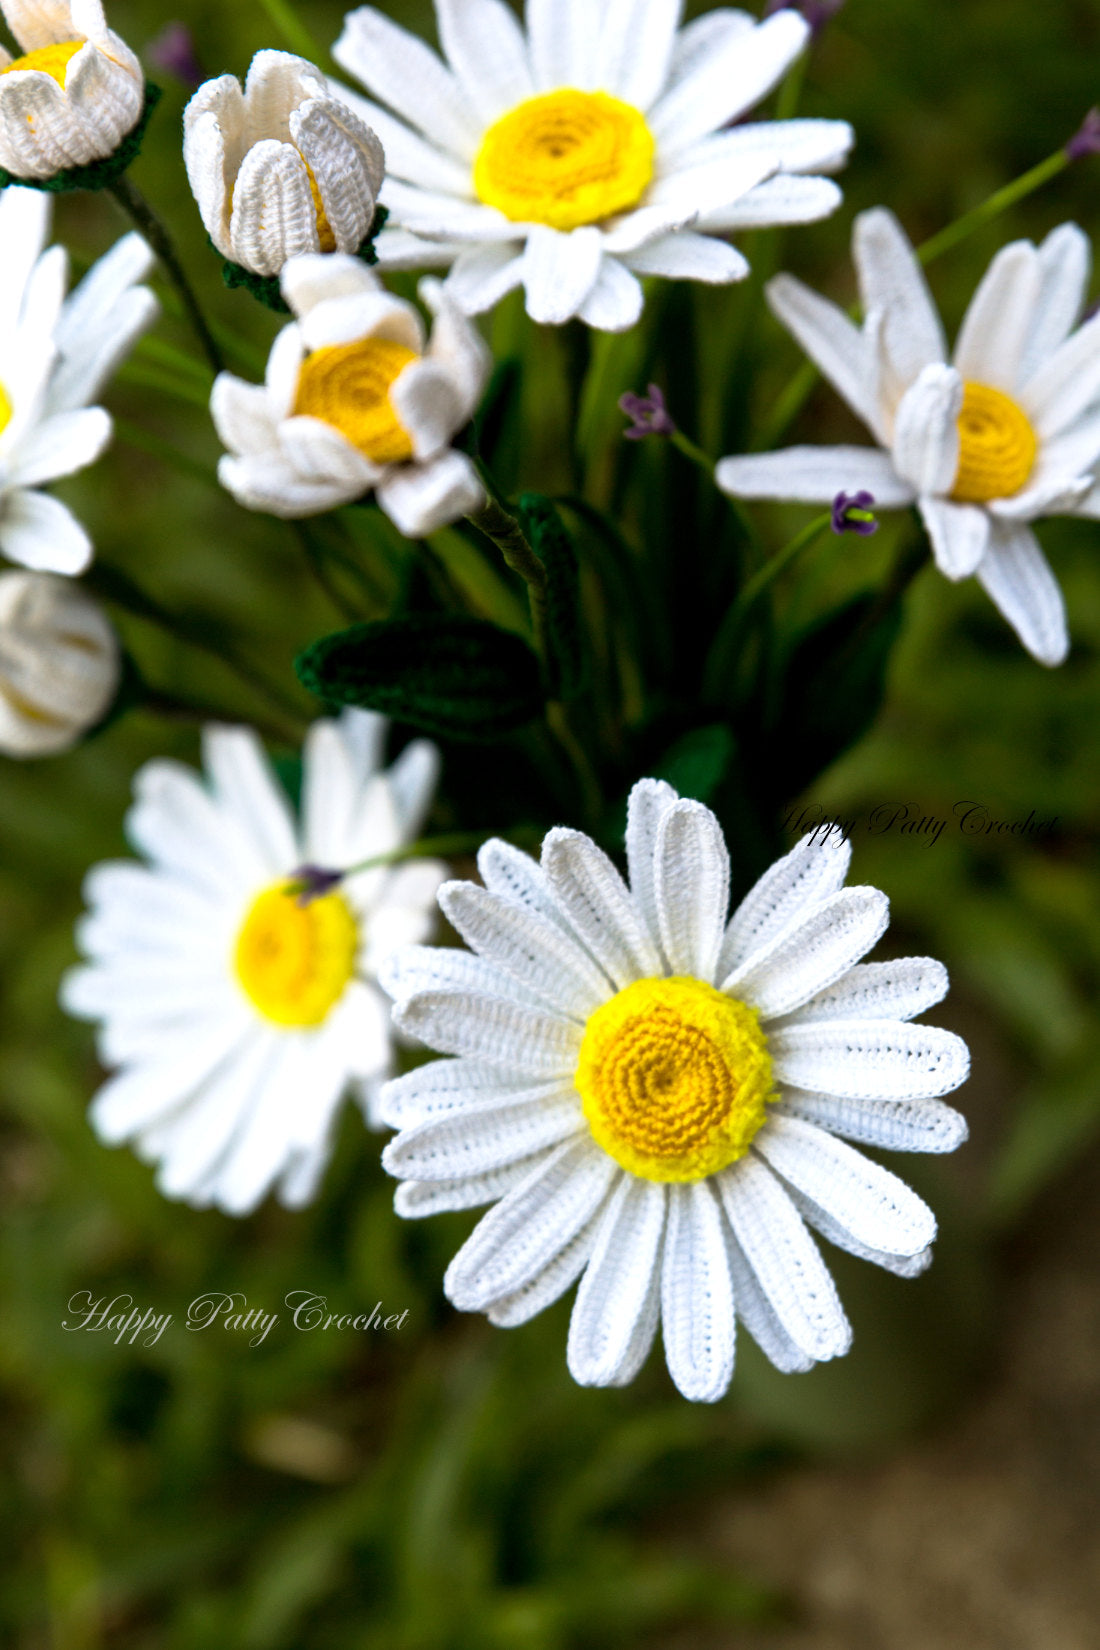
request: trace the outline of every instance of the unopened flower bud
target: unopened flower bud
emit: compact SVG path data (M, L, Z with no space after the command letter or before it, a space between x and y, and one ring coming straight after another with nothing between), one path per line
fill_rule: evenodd
M863 536L873 535L879 528L872 509L875 502L873 495L864 489L852 494L839 492L833 501L831 526L834 533L839 535L849 531Z
M623 432L626 439L639 440L651 435L669 437L676 433L677 427L668 412L662 391L658 385L651 383L644 397L631 392L621 395L618 405L621 411L632 420L631 426Z
M68 749L103 718L118 689L121 666L119 645L112 627L99 605L78 586L63 578L36 572L11 571L0 574L0 752L19 757L51 755Z
M16 179L39 181L69 169L86 166L112 156L141 118L145 97L144 77L138 59L122 39L107 28L100 0L0 0L0 8L24 55L14 59L0 47L0 165Z
M205 226L217 250L230 261L261 277L277 276L290 257L308 252L357 252L368 236L384 171L383 149L375 133L331 92L321 72L306 60L280 51L264 50L254 56L244 87L230 74L205 82L193 96L184 114L184 157L190 183Z

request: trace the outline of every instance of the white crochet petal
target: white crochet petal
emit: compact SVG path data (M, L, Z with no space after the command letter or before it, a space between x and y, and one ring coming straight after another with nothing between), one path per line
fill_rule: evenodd
M304 159L291 144L265 138L250 148L237 175L229 232L236 262L262 276L277 276L290 256L319 250L319 236L316 212Z
M737 1319L775 1367L784 1373L804 1373L812 1368L815 1360L801 1348L784 1327L729 1226L727 1216L726 1231L727 1258L733 1287Z
M478 871L487 890L517 906L569 928L565 915L554 899L544 873L537 861L517 847L498 838L491 838L482 845L477 854Z
M801 1191L788 1185L788 1193L805 1222L829 1242L844 1251L905 1279L912 1279L924 1273L932 1263L933 1251L931 1246L910 1255L898 1255L860 1242L839 1222Z
M722 980L750 956L769 946L794 923L843 886L851 856L851 843L846 839L817 842L807 835L764 873L735 910L727 927L716 974Z
M437 0L437 16L440 41L447 59L469 101L477 109L487 125L535 93L525 37L515 17L502 0Z
M659 1295L653 1284L660 1274L661 1248L666 1216L667 1189L662 1185L622 1173L602 1214L594 1246L571 1315L567 1347L568 1368L576 1381L583 1386L620 1385L631 1379L647 1354L657 1327Z
M885 318L885 344L898 379L906 385L914 381L926 366L946 361L946 343L942 325L921 267L895 215L882 207L858 215L853 230L853 251L864 312L881 311Z
M948 972L940 962L930 958L906 958L888 962L860 963L792 1013L789 1023L846 1019L871 1019L910 1020L944 998L948 989Z
M292 140L313 172L324 211L339 252L355 253L364 240L371 225L384 166L381 146L374 134L363 127L356 117L333 100L312 99L294 112L289 122Z
M582 1032L576 1022L476 993L437 991L416 995L394 1010L394 1023L407 1034L424 1041L441 1052L459 1054L540 1075L571 1077L576 1065Z
M418 289L420 299L432 310L434 321L425 357L445 367L460 396L460 422L472 416L480 399L492 367L492 355L474 324L461 311L448 292L436 278L430 277L421 280Z
M823 1362L847 1352L852 1334L829 1272L793 1203L775 1175L755 1154L751 1153L714 1178L735 1239L773 1316L783 1332L805 1356Z
M586 1127L578 1097L572 1089L563 1088L556 1097L483 1108L432 1119L406 1130L386 1146L382 1156L383 1167L395 1176L423 1181L451 1180L480 1175L548 1148L579 1133Z
M402 533L409 538L423 538L460 518L478 512L485 503L485 492L474 465L465 453L446 450L428 462L395 466L377 487L378 503Z
M789 330L828 380L873 433L881 434L879 409L873 395L874 383L866 340L861 332L836 305L823 298L792 276L781 274L767 284L766 295L769 306L783 325Z
M721 981L719 989L754 1006L765 1020L791 1012L842 977L878 942L889 924L889 903L885 895L870 886L841 889L762 951L754 951L734 972Z
M960 444L958 417L962 405L963 382L956 368L934 364L925 368L903 395L896 414L892 447L893 463L900 477L911 484L919 495L948 493L958 470Z
M619 259L605 255L600 262L598 278L577 312L580 319L593 329L612 333L626 331L638 322L644 305L644 294L640 281Z
M1019 384L1024 386L1034 373L1065 341L1079 318L1087 290L1091 264L1091 250L1087 236L1074 223L1066 223L1051 231L1039 248L1040 288L1031 326L1019 365Z
M924 496L918 502L920 512L932 543L933 554L938 568L948 579L957 580L973 575L986 553L990 534L990 516L983 508L973 505L955 503L949 500Z
M401 1217L411 1219L426 1218L435 1214L479 1207L504 1197L530 1175L535 1160L521 1160L486 1174L452 1181L428 1182L405 1181L395 1189L394 1212Z
M721 827L714 814L699 802L680 799L664 812L658 826L654 868L655 894L662 948L671 972L713 983L726 925L729 901L730 863Z
M564 233L540 223L528 228L523 259L523 282L527 297L527 313L539 324L559 325L575 316L596 284L603 256L603 241L598 227L586 226Z
M1065 660L1069 647L1064 599L1044 554L1033 532L1025 524L996 522L991 533L988 551L975 576L1031 654L1044 665L1055 666Z
M489 1321L499 1327L515 1327L528 1321L558 1299L577 1279L586 1267L595 1242L600 1223L600 1214L596 1213L570 1240L546 1266L519 1289L494 1301L487 1311Z
M449 1265L443 1282L446 1295L461 1310L482 1310L523 1287L554 1259L597 1212L622 1171L586 1137L558 1146L482 1220Z
M448 882L439 889L438 901L443 914L472 949L561 1013L584 1021L613 992L609 980L580 944L556 923L525 910L471 882Z
M457 77L445 68L438 55L416 37L367 5L346 15L343 32L333 48L333 58L376 97L442 149L471 162L475 157L484 126Z
M204 728L202 743L204 764L217 802L238 819L267 863L273 880L294 864L298 854L298 834L287 797L270 764L257 734L251 729L212 725Z
M1017 242L1001 249L993 260L976 291L965 314L954 353L954 365L964 379L988 385L1010 395L1016 391L1022 357L1030 333L1040 293L1041 271L1037 251L1029 242Z
M529 1006L542 1007L546 1005L520 983L489 963L461 949L407 945L390 954L378 967L377 978L382 987L394 1001L400 1003L417 994L432 991L472 991Z
M889 454L872 447L818 447L804 446L767 453L731 456L721 459L715 469L715 482L724 491L738 498L780 499L803 502L832 503L839 492L870 491L878 508L893 508L914 502L914 487L899 478Z
M967 1139L969 1129L963 1116L940 1100L855 1100L786 1089L782 1101L768 1114L775 1117L794 1116L847 1139L892 1150L940 1153L953 1151Z
M466 401L447 366L425 357L409 363L390 386L389 398L399 421L412 440L414 461L429 461L441 453L464 420Z
M662 1267L661 1324L669 1374L684 1397L697 1402L715 1402L725 1394L733 1375L735 1348L734 1292L724 1231L724 1217L714 1189L705 1181L686 1184L672 1184L668 1189L668 1215Z
M771 1032L768 1039L777 1081L799 1088L855 1099L917 1099L938 1097L960 1085L969 1074L969 1055L963 1039L938 1027L889 1022L854 1021L790 1024Z
M591 839L574 830L555 828L544 837L542 863L552 894L589 950L620 989L640 978L654 977L662 972L660 958L626 886L613 864Z
M889 1253L913 1256L931 1244L936 1234L936 1218L923 1200L896 1176L816 1125L792 1116L773 1114L755 1139L754 1148L781 1177L808 1196L858 1241Z
M571 1083L556 1079L533 1083L526 1074L505 1072L499 1067L467 1059L442 1059L427 1063L385 1083L379 1098L379 1113L388 1127L407 1129L434 1118L465 1112L498 1108L507 1102L522 1105L544 1099L553 1099L572 1089Z
M680 799L672 786L661 780L643 778L634 785L628 798L625 842L629 884L632 897L655 946L660 946L660 931L655 884L658 830L665 814Z
M1020 395L1020 403L1043 442L1048 441L1065 431L1100 395L1100 315L1096 315L1082 325L1039 366Z

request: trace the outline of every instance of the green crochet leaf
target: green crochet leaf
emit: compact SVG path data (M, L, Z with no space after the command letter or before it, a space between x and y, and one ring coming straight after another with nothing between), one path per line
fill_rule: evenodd
M547 577L546 607L549 650L550 656L547 661L549 690L552 697L569 700L583 690L587 675L581 616L579 566L573 542L554 504L542 494L527 492L519 500L518 515L529 542L545 568Z
M244 288L270 311L285 315L292 312L282 295L279 276L261 276L228 259L222 258L223 281L229 289ZM376 209L367 235L355 254L370 267L378 263L375 241L388 219L388 209L380 205Z
M666 780L681 796L705 803L709 802L725 776L735 754L736 744L732 731L726 723L715 723L691 731L678 740L666 753L654 769L654 776Z
M141 149L147 126L162 95L161 87L146 81L143 108L139 121L111 155L86 165L62 170L45 179L25 179L0 168L0 190L12 185L53 193L100 190L109 187L126 171Z
M517 635L473 617L443 614L422 614L352 626L316 641L294 661L301 682L329 706L354 705L381 711L433 737L488 743L520 727L541 713L543 699L538 662L532 650Z

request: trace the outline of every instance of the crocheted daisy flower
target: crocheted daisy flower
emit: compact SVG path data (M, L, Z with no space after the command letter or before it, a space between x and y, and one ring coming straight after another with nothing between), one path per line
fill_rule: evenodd
M15 757L49 756L70 748L105 715L116 693L120 676L119 646L113 628L99 605L75 583L46 574L15 571L0 573L0 751Z
M139 60L122 39L107 28L101 0L2 0L0 10L24 54L14 59L0 47L0 164L16 178L39 179L111 156L140 119L144 101L144 79Z
M385 1149L383 1164L402 1180L395 1206L406 1217L495 1203L449 1266L444 1287L455 1305L510 1327L534 1316L581 1277L568 1335L568 1368L581 1385L627 1384L642 1366L660 1322L670 1374L685 1397L712 1402L727 1390L734 1364L736 1316L781 1370L802 1370L846 1351L851 1331L808 1224L843 1248L907 1277L927 1266L936 1227L932 1212L901 1180L845 1143L946 1152L966 1138L965 1120L937 1099L967 1077L967 1048L953 1033L909 1022L946 993L946 971L929 958L860 964L887 927L888 900L872 887L843 888L851 847L803 840L764 875L727 921L730 863L716 816L662 782L643 779L630 794L627 831L628 887L607 856L583 833L556 828L545 838L540 865L500 840L486 843L478 859L484 886L452 881L440 888L439 905L474 952L414 947L395 955L381 973L400 1028L454 1058L425 1065L389 1083L381 1095L383 1119L402 1131Z
M94 462L110 441L113 426L105 410L91 405L122 358L159 312L152 291L136 284L150 269L154 256L139 234L127 234L95 265L66 300L67 253L58 245L43 253L50 223L50 198L39 191L11 187L0 194L0 444L0 553L32 569L78 574L91 560L92 544L86 532L64 504L37 488Z
M1034 658L1050 666L1062 662L1068 649L1064 601L1029 523L1053 513L1100 517L1100 490L1091 471L1100 459L1100 317L1075 329L1087 287L1090 259L1088 240L1074 224L1061 225L1037 248L1024 240L1005 247L995 256L965 315L950 365L941 323L911 246L893 215L880 208L857 217L852 245L866 320L858 330L838 308L785 274L767 287L770 306L885 449L799 447L767 455L727 457L716 468L718 484L735 497L830 502L840 490L868 489L881 509L917 503L940 571L954 581L974 574Z
M244 86L231 74L205 82L193 96L184 113L184 158L191 187L208 233L222 256L263 277L277 275L289 257L306 252L357 252L369 232L384 168L382 147L374 133L340 100L330 93L322 73L306 60L280 51L264 50L254 56Z
M813 120L733 125L770 91L805 45L810 29L798 14L786 10L758 25L744 12L721 8L679 29L681 0L527 0L525 31L502 0L436 0L439 34L448 63L370 6L351 12L332 55L388 109L337 88L377 131L385 147L388 175L381 194L391 218L377 245L381 263L407 268L453 264L447 288L467 313L484 311L521 285L533 320L555 325L577 316L594 328L617 331L633 326L642 310L641 275L724 283L744 278L749 265L721 236L742 228L819 219L834 211L842 196L833 182L810 174L835 170L846 158L854 134L844 122Z
M282 330L272 347L265 386L252 386L224 372L215 382L210 408L219 434L230 452L219 464L220 482L246 507L288 518L315 515L374 491L379 504L406 536L418 538L482 506L485 496L472 461L448 444L477 407L491 361L483 339L432 279L421 282L419 294L436 316L429 340L414 306L390 295L362 261L344 254L305 254L283 266L281 292L298 319Z
M304 750L302 817L298 823L251 730L212 726L204 734L205 782L181 764L156 760L139 771L126 831L148 865L111 861L92 868L84 891L92 909L77 928L87 961L62 980L61 1004L72 1014L101 1022L98 1047L105 1065L118 1068L91 1103L91 1123L105 1143L133 1142L140 1156L159 1165L157 1183L163 1194L244 1215L277 1183L282 1202L297 1207L312 1198L329 1154L334 1115L349 1085L367 1109L392 1057L388 1004L375 982L379 966L396 946L427 937L444 865L426 860L356 872L331 892L302 901L295 876L308 864L342 869L387 854L415 838L435 785L439 754L428 741L413 742L387 771L380 768L385 721L374 713L352 710L311 727Z

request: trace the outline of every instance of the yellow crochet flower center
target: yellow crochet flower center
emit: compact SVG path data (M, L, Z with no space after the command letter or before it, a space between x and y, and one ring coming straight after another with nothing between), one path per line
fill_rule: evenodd
M337 250L336 238L326 214L316 177L309 163L304 161L313 200L319 236L320 250L325 253L331 253Z
M563 88L525 101L493 124L485 133L474 167L473 181L478 197L513 221L541 223L563 232L597 222L636 206L653 178L655 143L644 117L637 109L605 93Z
M1010 397L995 388L968 380L964 385L963 404L957 420L960 442L959 462L951 494L955 501L982 504L992 499L1010 497L1024 486L1033 468L1038 446L1037 438L1025 413Z
M300 905L295 884L280 882L262 892L249 908L235 943L234 968L240 985L260 1014L275 1024L286 1028L319 1026L343 994L353 975L359 943L358 925L344 897L334 892Z
M37 70L47 73L61 86L65 86L68 64L86 42L82 39L57 43L40 48L14 60L0 71L0 73Z
M0 435L6 429L12 417L13 409L11 401L3 385L0 383Z
M773 1095L772 1062L756 1010L691 977L645 978L620 991L588 1019L574 1082L594 1139L621 1167L638 1176L658 1182L690 1182L712 1175L744 1155L765 1120L765 1105Z
M405 346L384 338L370 338L349 344L318 349L307 357L299 374L294 414L315 417L339 430L367 458L379 464L403 462L413 457L413 441L395 411L388 391L403 370L419 356Z

